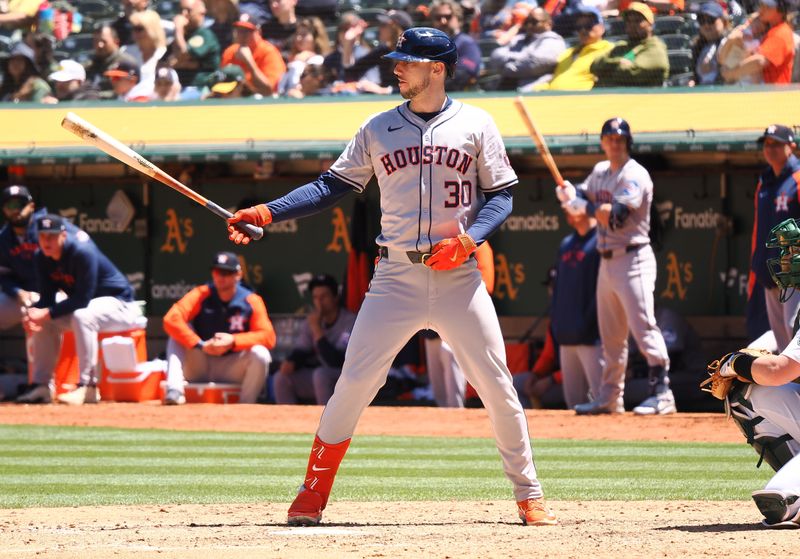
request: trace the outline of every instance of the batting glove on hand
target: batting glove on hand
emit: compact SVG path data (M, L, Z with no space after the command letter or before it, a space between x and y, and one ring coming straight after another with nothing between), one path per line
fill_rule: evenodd
M574 216L578 216L586 214L586 208L588 203L585 199L576 197L562 204L562 208L569 214Z
M556 196L561 204L564 204L576 198L577 196L576 190L573 184L569 181L564 181L563 186L559 186L557 185L555 190Z
M467 259L477 248L475 241L467 234L461 234L456 237L442 240L433 247L431 256L425 262L426 265L435 270L440 271L449 270L457 267L464 263Z
M234 224L240 222L250 223L259 227L264 227L272 222L272 216L270 211L264 203L259 205L239 210L230 218L227 221L228 225L229 239L237 244L247 244L252 240L250 236L234 227Z

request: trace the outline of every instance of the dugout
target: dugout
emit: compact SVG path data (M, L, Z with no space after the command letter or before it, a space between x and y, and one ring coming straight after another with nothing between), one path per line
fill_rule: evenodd
M230 209L273 198L325 170L358 126L369 115L397 104L399 97L340 100L213 101L133 106L113 102L42 107L0 106L0 182L29 185L37 203L65 216L87 231L136 286L137 298L147 301L149 354L156 355L165 345L159 319L173 301L208 276L208 262L212 252L230 248L222 221L179 194L125 167L59 128L60 119L70 110L112 134L207 197ZM703 338L710 357L744 340L744 312L756 176L762 164L755 140L767 124L778 122L792 126L800 122L800 89L755 87L747 89L610 90L599 93L552 93L526 97L526 104L542 130L566 179L581 180L601 157L597 133L604 119L619 115L630 121L635 138L634 156L650 170L655 184L655 207L664 225L658 259L657 305L666 305L686 317ZM514 213L492 241L496 258L497 281L494 298L506 337L514 341L528 329L533 319L547 311L547 296L541 281L552 263L558 243L568 231L552 191L553 184L507 94L463 94L463 99L493 113L521 182L515 193ZM272 225L262 241L241 249L247 281L263 295L273 316L290 315L306 305L305 286L313 274L324 272L343 278L349 247L361 237L374 239L377 229L378 188L369 188L364 196L347 198L342 205L311 218ZM23 355L20 332L0 333L0 356ZM354 234L351 217L356 198L363 201L371 218ZM532 335L542 337L543 321Z

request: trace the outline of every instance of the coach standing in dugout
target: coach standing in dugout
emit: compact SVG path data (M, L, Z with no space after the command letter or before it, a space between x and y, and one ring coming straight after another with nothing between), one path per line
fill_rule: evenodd
M96 246L85 232L80 230L74 235L68 235L66 224L60 216L48 214L37 219L40 252L36 256L37 280L41 290L39 302L27 311L22 323L32 335L33 350L32 355L33 387L16 400L21 403L47 403L51 399L49 386L60 352L63 332L71 329L74 334L79 367L79 383L75 390L58 396L59 402L77 405L100 401L96 387L98 358L98 333L104 331L123 331L140 327L141 309L133 299L134 290L126 278ZM66 299L56 303L56 295L59 290L67 294Z
M755 214L751 253L751 268L748 285L748 296L752 293L756 281L763 286L769 323L777 344L778 351L782 351L792 338L794 321L800 307L800 294L791 289L783 299L768 270L767 260L776 257L779 249L765 247L772 228L786 219L800 217L800 206L798 186L800 179L800 160L792 153L796 146L794 134L790 128L777 124L769 126L758 140L768 166L760 173L755 195Z
M629 124L621 118L613 118L604 122L601 133L601 147L608 159L598 163L578 191L568 181L564 187L556 187L556 194L565 210L574 215L587 214L596 217L598 225L597 249L601 257L597 287L597 303L598 321L605 362L600 388L593 401L574 407L577 414L620 413L624 411L623 396L628 354L628 331L632 334L641 352L647 360L650 396L632 411L639 415L653 415L674 413L676 408L668 377L669 359L665 341L656 323L654 311L654 294L656 275L656 262L649 237L653 184L648 171L629 156L633 140Z

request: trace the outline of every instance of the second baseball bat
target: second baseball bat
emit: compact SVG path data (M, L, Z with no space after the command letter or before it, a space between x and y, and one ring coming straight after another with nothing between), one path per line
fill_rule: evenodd
M538 129L524 104L522 97L517 96L514 101L515 106L528 130L530 136L537 147L546 165L558 186L563 187L564 180L551 154L544 138Z
M84 141L93 145L110 156L168 186L201 205L216 215L224 219L232 217L231 213L214 202L209 200L168 174L136 152L113 137L71 112L67 112L60 125L68 131L73 133ZM234 224L235 228L257 240L263 237L263 228L250 224L241 222Z

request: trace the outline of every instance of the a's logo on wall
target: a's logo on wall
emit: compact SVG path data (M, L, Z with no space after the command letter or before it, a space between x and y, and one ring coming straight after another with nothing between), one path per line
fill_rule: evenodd
M666 266L667 272L667 285L661 293L660 298L684 300L687 294L688 286L693 280L692 262L680 262L675 252L671 251L667 253L667 262Z
M495 288L493 296L499 299L505 299L516 300L519 292L519 288L525 281L525 275L524 264L509 262L505 255L501 253L495 253Z
M335 207L332 211L333 216L331 222L333 231L331 241L326 247L326 251L331 252L342 252L349 253L351 249L347 219L340 207Z
M160 248L161 252L173 253L176 251L181 254L185 253L188 243L188 239L194 236L193 226L191 218L179 218L174 209L171 208L166 211L166 217L165 224L167 231L165 242Z

